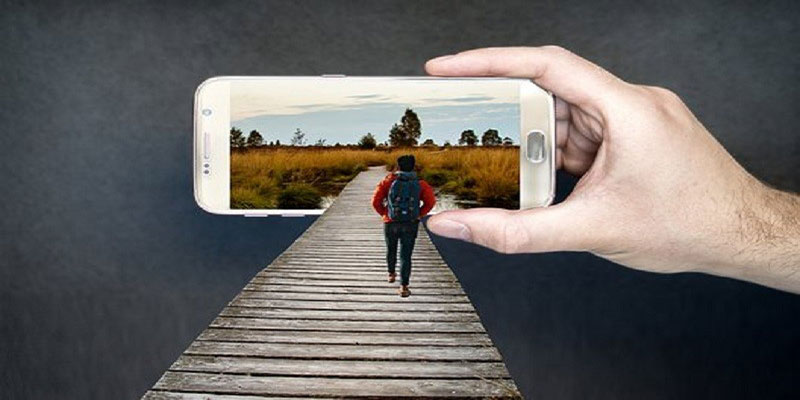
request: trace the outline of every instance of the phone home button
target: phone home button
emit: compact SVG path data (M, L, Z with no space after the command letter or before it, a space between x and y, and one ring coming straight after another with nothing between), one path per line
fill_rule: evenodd
M541 131L533 130L528 133L526 137L526 158L530 161L534 163L539 163L543 161L545 157L545 152L544 135Z

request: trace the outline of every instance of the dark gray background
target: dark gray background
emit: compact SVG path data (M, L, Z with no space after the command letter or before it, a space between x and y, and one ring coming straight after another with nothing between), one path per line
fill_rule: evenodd
M666 86L678 92L735 157L759 177L783 189L800 190L800 145L797 83L800 66L797 2L548 1L530 2L228 2L166 1L109 3L0 1L0 165L4 198L0 205L0 397L7 399L120 399L140 396L246 282L303 231L313 219L250 219L207 215L195 206L191 192L191 111L193 90L205 78L220 74L305 75L336 73L372 75L419 75L427 58L477 46L560 44L599 63L627 80ZM663 276L629 270L586 254L500 256L474 246L438 239L436 243L463 283L523 393L529 398L796 398L800 378L800 297L749 284L694 274ZM575 181L563 176L558 188L563 196Z

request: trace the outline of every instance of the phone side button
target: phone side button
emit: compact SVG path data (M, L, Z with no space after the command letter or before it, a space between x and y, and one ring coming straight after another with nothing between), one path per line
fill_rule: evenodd
M267 214L244 214L244 217L249 218L260 218L269 217L269 215Z
M207 160L210 159L211 136L209 132L204 132L203 137L203 158Z
M343 74L324 74L320 76L326 78L343 78L347 76Z
M305 214L281 214L281 217L305 217Z

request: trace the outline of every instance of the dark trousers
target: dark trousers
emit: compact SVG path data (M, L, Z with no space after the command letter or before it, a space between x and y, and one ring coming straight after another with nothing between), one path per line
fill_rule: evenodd
M390 274L395 273L397 259L398 241L400 246L400 250L401 268L400 272L402 285L408 285L411 271L411 259L414 245L418 230L419 221L413 221L409 222L392 222L384 224L384 234L387 247L387 261L388 271Z

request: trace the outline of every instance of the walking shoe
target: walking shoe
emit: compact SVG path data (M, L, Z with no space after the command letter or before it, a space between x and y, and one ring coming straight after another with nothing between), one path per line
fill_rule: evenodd
M390 283L394 283L396 279L396 273L390 273L388 276L388 282Z
M400 289L399 288L399 293L401 297L409 297L410 293L410 291L408 287L408 285L402 285Z

